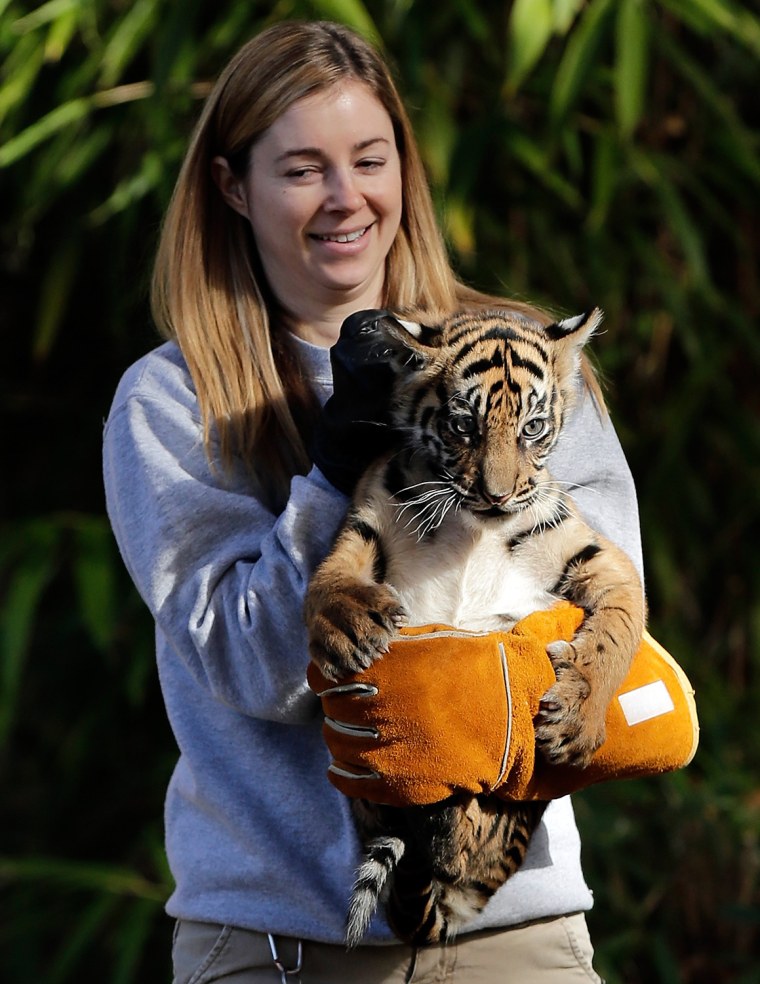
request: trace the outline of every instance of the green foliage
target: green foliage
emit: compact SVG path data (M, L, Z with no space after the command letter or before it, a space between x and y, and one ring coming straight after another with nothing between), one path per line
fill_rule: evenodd
M466 279L571 312L599 303L606 311L607 332L594 346L609 386L609 402L639 488L652 631L680 659L696 686L702 726L701 748L691 768L673 777L601 787L576 797L596 906L591 919L601 969L610 982L757 982L760 945L760 737L751 723L759 698L760 568L751 554L760 498L757 376L760 362L758 257L760 9L731 0L453 0L440 4L395 0L295 0L175 4L165 0L54 0L40 5L0 0L0 175L3 191L0 262L3 278L1 400L12 480L0 486L0 730L3 774L0 949L3 981L168 980L169 927L160 910L170 884L161 849L160 804L175 753L157 693L149 620L128 581L108 532L99 480L100 427L120 372L156 341L147 314L146 285L157 231L194 117L215 73L243 40L270 21L294 17L339 18L378 40L393 62L414 117L453 256Z

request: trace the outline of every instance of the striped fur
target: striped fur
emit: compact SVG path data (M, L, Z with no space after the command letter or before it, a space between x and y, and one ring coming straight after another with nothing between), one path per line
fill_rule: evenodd
M535 725L538 748L549 762L585 765L604 739L604 720L608 702L625 676L644 627L643 591L628 557L581 521L568 490L550 477L545 464L578 392L581 349L602 319L598 310L545 327L503 311L458 314L431 328L385 318L381 324L397 379L391 405L400 448L371 466L361 480L333 550L314 575L307 595L306 614L312 657L333 680L366 667L385 650L402 624L443 623L474 630L508 629L515 621L564 597L583 608L587 617L572 642L548 646L558 680L543 697ZM381 897L385 899L389 921L400 938L419 945L451 938L474 917L522 862L545 804L510 804L491 796L466 796L431 807L397 809L356 801L357 823L367 851L352 896L347 933L349 944L358 944Z

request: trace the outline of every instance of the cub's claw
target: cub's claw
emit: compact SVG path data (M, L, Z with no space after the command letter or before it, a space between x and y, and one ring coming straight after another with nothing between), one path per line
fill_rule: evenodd
M572 645L561 640L546 647L558 680L541 698L534 725L537 746L544 758L552 765L565 764L580 767L585 767L604 740L604 722L597 722L587 701L590 691L588 680L577 669L574 662L576 655Z
M306 613L310 637L310 655L325 676L334 680L366 669L386 651L402 625L406 623L407 615L396 592L391 586L357 583L332 592Z

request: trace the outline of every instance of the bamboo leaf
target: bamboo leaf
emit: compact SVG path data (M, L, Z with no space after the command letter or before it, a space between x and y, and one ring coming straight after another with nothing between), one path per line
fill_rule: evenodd
M462 19L467 30L468 38L476 41L482 44L486 44L492 40L492 26L485 12L482 12L478 5L474 4L469 0L454 0L458 14Z
M452 158L458 134L457 128L451 114L440 93L429 94L429 101L427 109L417 128L421 152L433 182L438 187L446 187L448 183Z
M691 283L695 289L704 289L709 283L709 269L706 258L705 246L699 226L691 216L676 186L661 174L656 187L671 226L681 244L689 272Z
M711 35L717 32L729 35L756 55L760 55L760 18L744 6L724 0L662 0L664 5L702 34Z
M103 518L79 517L75 527L76 549L73 564L79 604L79 612L92 640L99 650L105 651L111 643L115 623L116 597L114 563L111 532Z
M559 135L559 144L561 148L564 166L563 171L575 182L582 182L587 166L587 161L583 146L582 133L573 127L565 127Z
M554 29L557 34L564 35L568 32L575 18L584 5L587 0L552 0Z
M23 103L28 96L43 64L44 53L42 48L32 36L18 40L3 66L3 80L0 86L0 122L17 106Z
M93 210L89 218L92 225L100 225L113 216L127 209L135 203L143 198L159 185L163 175L163 162L156 153L150 152L144 155L139 171L119 183L107 200Z
M525 167L535 178L556 195L558 199L573 210L579 210L582 205L582 198L576 187L565 180L550 164L546 150L529 139L525 134L515 132L508 135L508 152Z
M21 679L41 597L57 568L56 550L57 532L54 523L38 522L23 529L24 555L10 576L4 604L0 610L0 746L7 738L17 713Z
M81 97L57 107L28 127L0 148L0 167L7 167L24 157L50 137L64 129L80 122L88 116L92 110L92 99Z
M57 62L62 58L78 27L78 11L73 9L65 12L55 19L51 25L45 42L44 51L45 62Z
M32 355L35 361L43 361L48 357L57 337L74 283L77 271L77 264L82 251L79 236L73 235L57 248L41 284L38 312L32 347Z
M618 147L618 142L610 132L604 132L598 136L594 144L594 153L591 172L592 184L590 208L587 220L588 228L595 233L605 225L620 174Z
M617 11L616 28L615 101L619 128L624 139L630 138L641 118L645 101L649 39L649 25L642 0L622 0Z
M354 29L369 39L378 42L380 41L380 34L366 6L358 0L313 0L313 5L317 14L322 17L341 22Z
M114 135L113 128L105 124L101 124L86 136L79 138L67 149L62 150L56 164L55 175L59 188L68 189L83 179L84 175L110 146Z
M666 54L671 64L684 78L699 96L703 109L711 112L720 128L724 130L728 139L726 143L735 165L744 175L756 183L760 180L760 142L756 133L750 131L740 118L730 97L713 83L703 69L687 52L664 33L659 33L657 37L657 44Z
M556 72L550 98L549 115L553 125L556 129L563 123L577 99L587 76L592 66L603 36L607 20L614 8L614 0L591 0L579 22L570 34L563 57Z
M446 200L444 219L447 239L451 242L453 248L461 259L465 262L470 261L474 256L476 244L474 225L475 211L471 203L451 195Z
M15 32L22 34L30 32L79 10L81 6L81 0L49 0L49 2L42 5L23 17L16 20L12 25Z
M144 951L149 933L157 914L157 906L154 900L138 900L130 906L127 918L123 920L117 939L118 954L113 966L110 978L110 984L128 984L137 980L138 961Z
M92 949L106 922L111 916L119 901L118 896L108 895L98 895L90 904L85 906L80 913L73 929L67 935L59 949L51 960L44 984L63 984L72 979L74 969L81 958L87 951Z
M630 160L635 170L646 183L650 185L661 201L664 214L672 231L680 243L686 264L690 285L695 289L707 289L710 283L709 270L706 258L704 241L698 225L691 216L675 183L668 174L665 161L636 152L630 152Z
M140 49L155 24L160 5L154 0L137 0L129 8L126 14L117 24L102 53L100 86L107 88L114 86L121 77L124 70Z
M148 880L138 872L114 865L63 860L56 858L37 857L21 858L0 857L0 878L6 881L41 881L61 883L71 888L101 891L116 895L128 896L162 903L166 897L166 890L164 886Z
M183 3L164 5L162 9L165 14L158 22L158 29L151 45L155 49L152 57L153 69L152 77L157 89L161 91L169 81L187 80L191 77L196 55L196 46L191 40L197 30L195 23L199 13L200 0L183 0Z
M551 37L554 26L554 14L552 0L515 0L509 18L507 40L507 64L508 68L505 86L507 96L514 93L542 55Z

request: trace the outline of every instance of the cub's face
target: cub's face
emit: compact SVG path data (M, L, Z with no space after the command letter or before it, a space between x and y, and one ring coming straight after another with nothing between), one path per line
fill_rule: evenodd
M545 459L558 437L564 402L558 388L516 363L513 350L504 339L493 339L462 355L460 350L445 349L428 371L409 378L398 392L398 410L407 410L400 422L407 435L407 444L424 455L428 468L438 478L448 482L460 498L461 505L474 512L499 513L524 508L536 495Z
M568 344L583 325L573 318L569 330L563 332L560 325L546 328L511 315L493 313L481 316L456 316L431 329L405 324L393 335L403 343L397 358L397 379L392 410L393 422L418 461L422 459L435 480L448 483L463 507L481 515L498 515L527 508L541 493L541 482L546 459L560 433L565 413L574 394L580 344Z

